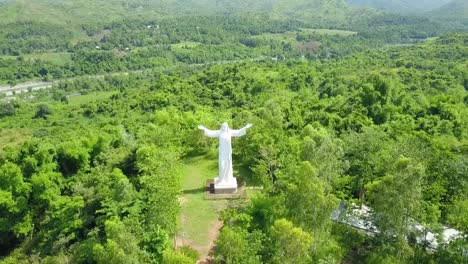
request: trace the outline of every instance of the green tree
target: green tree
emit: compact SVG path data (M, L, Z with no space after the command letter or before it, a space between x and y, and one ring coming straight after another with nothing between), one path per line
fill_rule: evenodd
M411 251L408 247L408 243L407 239L412 231L411 226L419 219L421 212L421 202L422 198L421 187L424 169L420 164L416 164L409 159L401 156L398 161L393 165L392 174L389 174L375 182L365 185L369 192L369 197L374 213L376 224L381 233L380 239L385 243L389 244L395 247L396 253L400 260L409 257L407 254Z
M13 103L7 103L4 102L0 103L0 118L8 116L14 116L16 113L16 108L15 108Z
M312 238L309 233L305 232L300 228L295 226L290 222L285 219L280 219L275 222L271 229L271 235L272 243L271 247L272 253L271 263L278 264L296 264L309 263L311 259L310 253Z
M466 199L458 199L460 200L455 200L448 210L447 221L451 226L466 234L467 232L468 234L468 200Z
M313 253L316 254L320 249L319 233L323 231L326 226L330 223L330 217L332 212L338 204L338 199L332 194L326 192L326 181L322 180L318 177L317 169L313 167L306 161L301 164L296 170L294 176L288 179L290 184L286 194L286 206L290 219L297 225L301 227L305 230L313 233Z
M139 240L132 233L128 231L124 223L115 218L105 222L105 229L106 239L104 243L94 245L93 250L94 259L98 263L117 263L122 264L129 263L149 263L149 255L143 250L142 250L138 244Z
M59 165L59 169L64 176L70 176L77 173L81 169L85 169L89 167L90 154L88 150L82 146L82 144L76 141L70 141L65 143L61 144L57 151L57 161Z
M48 105L43 104L41 105L40 105L34 116L35 119L40 118L47 119L48 116L52 114L52 112L49 108Z
M15 164L7 162L0 166L0 244L2 247L9 248L13 240L12 237L20 238L30 233L33 229L32 216L29 210L28 202L31 191L31 185L24 180L20 168Z
M257 263L261 263L261 259L259 253L262 248L261 234L257 231L250 233L245 229L237 227L231 227L226 226L222 230L216 243L215 252L217 262L231 264L250 263L248 264Z

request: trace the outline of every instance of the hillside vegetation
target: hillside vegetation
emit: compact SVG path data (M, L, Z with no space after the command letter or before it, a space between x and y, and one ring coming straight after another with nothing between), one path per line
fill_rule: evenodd
M430 44L355 54L346 60L334 61L267 63L248 63L210 67L187 76L176 73L169 75L136 75L106 78L101 85L94 79L83 80L82 86L121 91L108 98L77 105L68 104L55 94L74 92L58 87L27 103L19 101L8 102L12 110L1 119L0 128L7 131L29 128L29 136L21 135L23 141L6 147L1 158L2 200L2 254L6 263L31 260L32 254L45 261L104 262L113 259L117 262L158 262L165 257L177 225L180 161L184 156L216 149L216 142L204 138L195 128L199 123L215 128L220 120L231 120L234 128L248 122L256 124L250 134L235 143L235 161L249 168L251 178L266 188L247 208L235 208L223 214L225 225L217 242L216 255L221 259L234 258L233 262L283 262L282 258L313 261L350 258L357 262L375 263L376 259L411 263L416 259L429 259L462 263L456 244L431 255L425 254L424 245L413 244L404 238L415 234L409 226L414 219L431 229L445 223L466 232L463 217L458 217L466 201L467 128L466 35L453 35ZM331 222L328 216L340 200L370 203L381 217L377 224L385 235L373 238L366 237ZM384 185L399 194L383 193L387 199L374 199ZM286 240L303 251L285 251ZM225 245L239 243L234 251ZM305 214L295 213L307 209Z
M351 6L367 7L371 7L384 10L391 12L398 13L422 13L434 10L441 7L446 4L452 0L349 0L347 1Z
M9 0L0 2L0 92L14 90L0 95L0 263L196 263L200 258L216 263L284 264L335 263L466 263L468 237L468 36L466 24L458 18L392 14L369 8L356 8L337 0L289 1L127 0L95 1ZM196 126L217 127L225 121L234 128L253 123L246 136L232 140L236 178L253 189L234 201L206 199L203 186L217 172L217 141L203 136ZM367 232L347 224L354 217L331 220L338 207L348 217L361 208L368 208L373 231ZM35 91L14 86L29 80L54 80L51 88ZM459 235L445 241L441 231L450 227ZM429 243L426 234L433 234L439 246Z
M457 17L466 21L468 18L468 2L461 0L453 0L448 3L436 9L429 13L432 15L443 17L448 17L455 18Z

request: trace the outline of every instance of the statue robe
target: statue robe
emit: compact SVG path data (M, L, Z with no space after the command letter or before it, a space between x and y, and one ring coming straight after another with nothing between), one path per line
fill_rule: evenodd
M240 137L246 135L246 129L234 130L229 128L226 130L213 130L205 129L204 134L209 137L219 139L219 161L218 159L219 167L219 172L216 184L220 184L232 182L234 179L233 175L232 160L232 156L231 137Z

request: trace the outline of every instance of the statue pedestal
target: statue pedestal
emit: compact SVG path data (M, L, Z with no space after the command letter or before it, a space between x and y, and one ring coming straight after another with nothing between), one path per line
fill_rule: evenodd
M211 180L207 180L206 185L205 197L203 197L207 200L229 200L242 199L246 197L246 192L244 188L242 186L238 186L237 189L219 189L215 192L215 184L214 179L209 179ZM221 193L224 191L226 193Z
M214 181L214 193L217 194L228 194L237 192L237 186L238 188L237 179L234 177L230 179L228 180L230 181L218 182L218 178L215 178Z

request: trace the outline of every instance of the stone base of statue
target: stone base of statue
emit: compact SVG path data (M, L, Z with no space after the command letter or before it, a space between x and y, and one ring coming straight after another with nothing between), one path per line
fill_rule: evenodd
M234 177L233 177L227 181L219 182L219 179L217 178L214 179L214 193L217 194L228 194L237 192L237 186L238 188L237 179Z
M243 187L241 186L233 187L235 186L228 186L224 185L225 188L219 188L217 189L215 188L216 184L214 179L210 179L212 180L207 180L206 184L205 199L210 200L224 200L241 199L246 197L246 193ZM236 182L237 184L237 179Z

